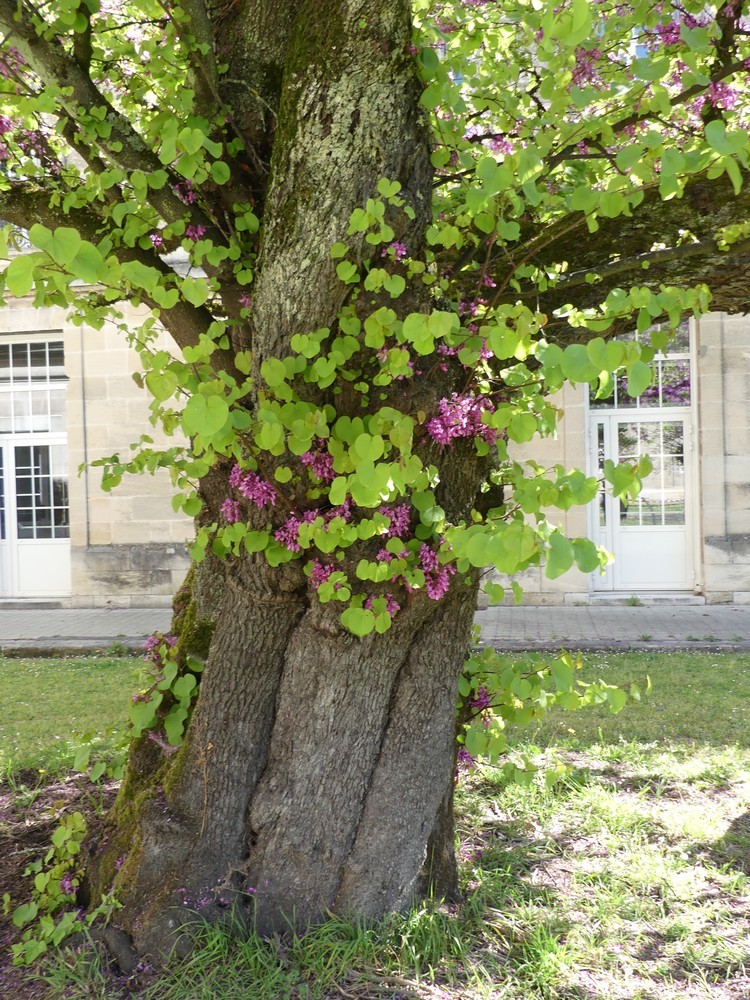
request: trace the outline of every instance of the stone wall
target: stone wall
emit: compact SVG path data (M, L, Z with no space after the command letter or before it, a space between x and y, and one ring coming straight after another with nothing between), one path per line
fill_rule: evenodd
M34 308L29 300L11 300L0 312L0 334L20 339L62 339L64 343L67 390L67 425L69 472L71 575L70 596L61 601L74 606L109 606L168 605L187 570L188 560L185 543L192 533L192 522L171 509L172 486L167 472L128 477L110 494L101 490L101 471L86 464L113 453L130 454L130 444L148 432L157 443L172 444L149 423L148 396L133 380L132 373L138 369L138 356L113 326L98 330L75 326L67 320L63 310L55 308ZM133 312L133 327L138 322Z
M702 587L709 602L734 602L750 603L750 317L713 314L702 319L699 325L697 342L699 452L701 521L698 534L702 542Z

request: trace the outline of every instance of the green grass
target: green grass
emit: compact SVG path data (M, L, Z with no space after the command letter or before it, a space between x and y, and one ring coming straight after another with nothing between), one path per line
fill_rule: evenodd
M582 711L551 713L533 733L533 738L547 745L562 740L587 747L594 743L617 743L621 741L647 743L658 741L750 746L750 656L737 654L665 653L656 651L632 653L593 653L584 655L580 679L588 682L600 678L609 683L620 685L650 677L653 690L640 704L630 705L621 714L613 715L605 708L588 708ZM528 658L542 660L540 654Z
M85 734L96 734L98 748L104 752L116 742L117 734L124 732L129 696L135 688L140 662L130 657L104 657L50 659L0 659L0 704L4 707L0 719L0 775L26 770L57 772L71 766L75 751Z
M750 656L653 653L587 655L581 678L619 683L651 676L653 695L615 716L604 708L557 714L517 736L516 751L536 757L542 770L528 786L510 783L501 768L480 768L461 779L457 795L460 869L464 900L459 906L428 905L370 928L335 918L301 936L273 940L209 929L191 957L153 978L143 977L137 995L143 1000L251 1000L401 997L453 1000L741 1000L750 992ZM55 718L63 687L84 676L87 696L100 676L112 684L110 704L103 698L85 710L113 723L131 686L132 661L65 661L39 686L36 714ZM123 997L93 952L66 952L44 968L51 997ZM39 765L52 751L40 736L25 758ZM55 726L60 742L76 711L77 695L68 700L64 727ZM559 776L545 783L545 769Z

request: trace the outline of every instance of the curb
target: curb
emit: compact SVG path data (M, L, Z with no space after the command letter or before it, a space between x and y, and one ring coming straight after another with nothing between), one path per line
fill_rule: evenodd
M689 642L682 640L664 640L658 639L650 641L611 640L571 641L564 639L554 641L544 640L513 641L503 642L497 639L490 642L480 642L480 647L492 647L499 653L534 652L558 652L562 650L585 653L608 652L647 652L676 653L680 652L701 653L750 653L750 641L732 642Z

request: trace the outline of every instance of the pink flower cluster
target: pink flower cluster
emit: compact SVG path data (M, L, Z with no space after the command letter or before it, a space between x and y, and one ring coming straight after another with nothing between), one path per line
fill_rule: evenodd
M419 551L420 566L425 576L425 589L428 596L433 600L440 600L448 590L450 582L450 578L456 571L454 566L449 564L441 565L439 562L438 553L424 542Z
M316 590L325 582L329 579L333 571L333 566L329 564L324 564L314 558L310 564L311 569L309 578L313 586Z
M368 610L372 610L374 602L379 596L384 596L386 604L386 610L392 617L401 609L400 606L395 599L392 594L388 593L384 595L371 594L364 602L364 608Z
M662 46L668 46L677 44L680 40L680 25L679 21L673 20L665 24L656 26L655 31L657 37Z
M390 518L390 524L386 532L387 537L403 538L409 531L409 526L411 509L409 504L401 504L399 505L384 505L379 508L378 513Z
M235 489L259 508L262 508L267 505L272 506L276 505L277 493L273 486L262 478L257 473L244 471L235 463L229 478L229 485Z
M196 242L201 239L206 232L206 227L202 225L191 225L186 226L185 235L190 241Z
M335 474L333 468L333 456L326 451L310 451L303 453L300 457L301 463L307 467L312 476L322 482L329 482L335 478Z
M478 687L475 697L470 701L470 706L478 711L484 711L490 707L492 699L490 694L484 685Z
M588 84L596 84L601 82L599 71L596 65L603 55L599 49L592 49L588 50L582 47L578 47L575 52L576 61L572 76L572 82L575 86L582 87Z
M193 189L190 181L186 179L173 186L173 191L178 198L185 204L190 205L195 203L196 199L196 195Z
M150 661L159 667L162 663L162 658L160 653L160 649L164 644L168 649L174 647L177 643L177 637L171 633L162 634L157 632L149 636L144 643L144 659Z
M457 438L482 437L490 446L497 441L497 430L482 422L482 415L486 412L493 413L493 407L489 400L479 397L453 393L451 397L440 400L438 406L438 414L430 419L426 425L427 432L438 444L447 445Z
M26 64L18 49L12 46L2 48L4 49L0 53L0 75L6 79L17 74Z
M274 532L274 538L282 545L292 552L301 552L301 546L299 543L299 531L303 524L312 524L319 515L318 509L305 512L300 519L295 515L291 515L280 529Z
M228 497L221 505L220 511L225 520L230 524L238 522L241 518L241 511L239 502Z

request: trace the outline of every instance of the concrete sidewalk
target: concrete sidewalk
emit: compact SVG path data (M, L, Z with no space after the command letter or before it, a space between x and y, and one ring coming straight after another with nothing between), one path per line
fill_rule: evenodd
M502 606L477 612L476 621L481 626L481 642L503 650L556 650L562 647L573 650L632 649L691 649L697 651L750 651L750 605L705 605L685 606L665 604L641 607L599 605L580 607L554 606ZM150 633L169 630L171 611L167 608L122 609L38 609L0 609L0 655L11 656L58 655L77 655L99 651L139 648Z

